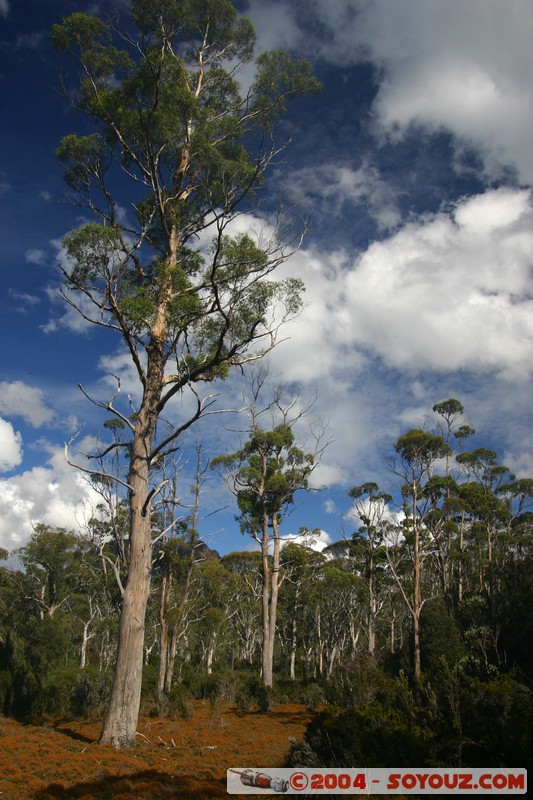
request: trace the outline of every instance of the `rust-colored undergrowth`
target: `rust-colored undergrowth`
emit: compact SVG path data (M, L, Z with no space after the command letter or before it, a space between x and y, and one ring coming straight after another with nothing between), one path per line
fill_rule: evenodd
M301 738L312 714L303 707L295 705L277 705L266 714L238 711L234 705L218 702L213 710L208 702L196 701L193 705L193 715L187 719L144 718L140 720L136 744L132 749L119 751L97 743L101 726L100 722L50 721L40 726L22 724L7 718L0 719L0 800L168 800L175 797L184 800L209 800L213 798L226 798L226 770L230 767L281 767L290 747L289 738Z

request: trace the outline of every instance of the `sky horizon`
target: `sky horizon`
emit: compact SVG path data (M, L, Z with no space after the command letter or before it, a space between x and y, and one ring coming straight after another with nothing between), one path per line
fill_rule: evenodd
M298 0L244 0L237 5L255 23L259 50L282 48L311 61L323 88L319 96L299 99L288 110L297 130L284 160L266 177L269 189L308 218L308 232L301 249L280 268L280 276L300 276L306 285L304 312L284 329L281 342L267 359L273 381L298 386L304 402L317 397L308 419L328 424L326 437L332 439L314 476L314 492L297 495L295 512L284 522L284 535L295 535L301 527L321 529L323 545L351 533L349 488L373 479L391 494L399 484L388 468L396 439L410 428L432 423L432 406L453 396L465 406L465 421L477 432L466 448L490 447L517 477L533 477L532 377L533 373L533 51L533 5L524 0ZM130 367L116 336L90 328L59 298L62 237L80 221L79 212L65 201L66 189L55 151L63 135L79 130L79 120L57 88L60 60L49 42L50 27L75 10L104 13L115 7L124 13L125 1L95 0L0 0L0 106L2 113L0 174L3 292L0 316L4 343L0 371L0 546L10 551L25 544L37 522L82 530L86 506L96 500L83 476L67 464L63 446L75 435L88 446L103 422L77 385L99 400L110 400L117 374L125 391L136 392ZM200 532L209 546L223 553L252 546L240 533L231 501L217 473L208 474ZM237 448L245 422L231 415L211 417L203 425L206 459ZM243 383L238 375L216 387L219 409L240 406ZM192 474L194 435L191 431L180 456L185 500Z

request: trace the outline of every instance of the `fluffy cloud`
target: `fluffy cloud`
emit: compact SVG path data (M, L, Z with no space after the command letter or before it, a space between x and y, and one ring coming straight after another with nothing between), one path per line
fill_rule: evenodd
M272 2L266 3L255 0L251 0L245 14L252 20L257 34L259 49L263 51L274 49L292 49L302 37L302 33L292 13L292 9L281 2Z
M407 225L390 238L373 244L351 265L346 254L300 253L290 267L304 277L307 287L307 308L290 330L293 339L285 344L282 358L293 379L337 379L342 385L343 375L366 364L365 354L376 353L387 366L404 369L445 371L468 369L497 372L508 378L519 378L530 372L533 340L533 302L531 298L531 265L533 261L533 209L529 192L500 189L463 200L454 208ZM313 359L304 356L312 351Z
M332 543L332 538L326 531L318 529L311 534L306 535L298 534L290 534L281 537L281 547L289 543L294 543L306 546L318 552L322 552L326 547ZM273 552L273 542L272 539L269 543L269 552ZM258 545L254 544L252 548L253 550L258 549Z
M470 416L469 423L481 432L485 445L487 435L495 437L521 475L527 474L527 449L519 425L527 432L533 345L533 303L531 299L531 266L533 262L533 209L529 192L500 189L465 199L453 207L410 223L384 241L374 243L355 260L345 252L325 252L314 248L300 252L283 268L304 278L306 306L301 316L283 329L284 340L269 357L275 371L286 381L297 381L319 393L313 412L331 423L327 434L333 438L316 477L318 482L329 487L354 485L369 480L390 484L390 476L383 476L396 438L408 428L424 424L435 402L458 396Z
M380 67L383 77L374 108L385 130L400 133L413 123L445 128L481 149L489 171L504 163L516 167L523 181L533 182L533 154L530 144L530 132L533 125L533 92L530 77L533 71L533 53L530 44L533 33L533 8L528 0L514 0L504 3L499 0L472 0L467 5L461 0L401 0L374 0L370 3L363 0L316 0L314 9L331 35L323 49L324 57L338 62L370 60Z
M20 417L36 428L51 421L55 414L46 403L44 392L39 388L17 381L9 382L5 381L0 383L0 412L8 416Z
M71 529L83 529L84 523L98 502L99 497L90 487L81 474L66 463L62 448L49 446L48 451L48 459L45 465L36 467L4 480L0 480L0 503L3 509L0 521L0 547L10 550L24 545L33 532L33 526L40 522L54 526L65 527Z
M388 241L373 244L361 258L347 279L346 288L354 340L374 350L390 365L420 369L453 370L467 368L499 371L515 378L531 369L531 349L533 342L533 308L530 271L533 260L533 211L528 193L499 190L465 200L451 214L445 213L407 226Z
M365 62L374 63L379 73L380 87L373 109L378 126L384 133L400 136L413 124L435 129L444 128L469 145L477 148L489 173L499 173L503 165L515 167L522 181L533 183L533 155L530 132L533 126L533 90L530 77L533 72L533 7L529 0L469 0L401 0L309 0L305 4L287 1L268 7L268 21L261 26L260 4L252 2L251 17L258 24L259 42L264 37L269 46L299 48L315 59L318 53L324 60L337 66Z
M317 533L313 532L313 534L304 536L300 534L284 537L283 544L290 542L305 545L318 552L322 552L326 547L332 543L332 538L325 530L319 530Z
M20 464L22 460L22 441L20 433L14 431L13 426L6 420L0 418L0 472L12 470Z

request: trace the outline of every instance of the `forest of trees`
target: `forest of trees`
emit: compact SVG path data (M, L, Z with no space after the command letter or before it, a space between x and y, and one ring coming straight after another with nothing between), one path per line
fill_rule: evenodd
M190 698L224 699L267 712L272 703L287 700L322 709L291 756L295 763L380 766L439 764L525 767L533 749L533 601L533 480L515 478L491 449L468 447L472 431L464 422L462 403L454 398L434 404L434 419L391 442L390 485L380 487L365 476L346 495L347 530L321 553L312 548L313 520L300 533L308 545L288 541L285 519L297 495L303 498L326 444L321 430L312 433L312 447L297 442L302 405L276 391L267 402L257 393L247 407L246 435L237 450L206 460L198 441L194 501L182 507L176 459L186 433L213 410L214 398L205 388L267 355L276 346L281 325L301 311L304 286L299 278L276 279L275 271L301 244L306 224L280 211L263 184L267 170L278 163L292 135L286 115L290 99L319 89L309 64L279 51L256 53L253 25L227 0L131 0L129 16L107 19L76 12L54 27L51 39L63 59L62 89L76 115L79 130L63 138L57 151L71 200L84 210L83 223L64 236L63 296L84 320L117 337L133 374L137 389L125 397L118 377L113 398L87 397L107 417L90 453L76 454L73 440L66 456L84 472L101 501L83 534L36 523L32 537L0 571L0 710L25 721L47 715L104 716L101 743L125 748L135 741L138 714L191 714ZM201 488L207 469L221 474L233 496L239 527L258 547L220 556L200 540Z
M198 504L154 544L153 580L149 598L144 646L143 713L179 715L190 713L190 698L226 699L265 711L280 699L302 702L312 707L326 706L311 724L307 742L296 747L295 763L409 765L414 763L527 766L532 744L533 680L533 480L516 479L492 450L467 448L471 429L464 424L460 401L452 399L434 405L434 424L405 432L392 447L388 492L369 481L351 489L346 498L354 528L322 551L283 538L283 528L267 522L269 548L219 555L197 538ZM84 535L38 524L30 541L16 552L20 567L0 570L0 700L3 712L27 720L44 714L95 715L106 710L116 656L121 597L129 562L127 506L122 502L113 517L100 513ZM260 432L258 426L238 457L241 485L236 494L243 533L254 534L252 519L261 520L265 505L276 515L297 490L305 491L302 469L312 461L295 448L290 425ZM272 655L273 679L264 680L265 584L271 600L274 537L278 536L277 609ZM252 489L259 486L257 452L269 450L268 499L262 504ZM163 513L152 518L153 533L167 529ZM204 470L198 457L199 482ZM227 465L236 455L221 459Z

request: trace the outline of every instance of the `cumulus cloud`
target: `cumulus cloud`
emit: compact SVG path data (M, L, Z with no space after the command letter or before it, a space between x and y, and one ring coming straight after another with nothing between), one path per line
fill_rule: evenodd
M2 381L0 385L0 412L9 417L13 416L22 418L34 427L37 428L51 421L54 416L54 411L46 404L45 394L42 389L27 384L21 381Z
M329 533L323 530L318 530L317 532L313 531L313 533L308 535L297 535L285 537L284 542L290 541L296 543L305 545L318 552L321 552L332 543L332 539Z
M65 330L76 334L87 335L94 330L94 324L89 319L95 316L95 306L86 295L69 291L63 286L64 295L72 301L72 305L61 296L58 285L50 285L44 289L53 309L60 308L63 312L58 314L54 312L47 322L40 327L44 333L50 334Z
M274 49L293 49L301 39L302 33L289 7L280 2L270 2L266 4L257 0L251 0L247 9L246 14L254 24L258 40L259 49L262 51Z
M318 552L321 552L332 543L332 538L326 531L317 529L307 534L290 534L282 537L281 543L281 547L289 543L294 543L306 546ZM272 552L273 546L272 540L269 545L270 552Z
M533 261L533 210L528 192L497 190L464 200L450 213L444 213L406 226L391 239L371 245L347 277L346 287L354 339L378 353L390 366L450 370L467 368L494 370L515 377L531 370L531 347L533 343L533 302L531 298L531 265Z
M533 182L533 152L530 145L530 132L533 126L533 91L530 77L533 71L533 52L530 44L533 33L533 8L529 0L513 0L503 3L498 0L449 0L445 4L438 0L354 0L316 0L311 6L329 35L324 37L323 57L338 64L368 60L379 66L382 78L374 109L384 130L400 136L412 123L446 129L480 148L488 170L495 170L501 164L515 166L523 182Z
M4 472L9 471L20 465L22 461L22 439L20 433L16 432L11 424L0 417L0 471Z
M289 330L293 337L275 357L283 359L294 380L318 379L338 380L340 387L347 374L365 366L367 353L376 354L386 365L400 369L446 371L465 369L492 371L514 380L532 372L533 304L531 297L531 266L533 262L533 209L529 192L500 189L462 200L455 207L408 224L388 239L374 243L352 264L346 254L300 253L290 267L305 278L307 308Z
M73 333L86 335L94 329L94 324L89 320L98 316L98 311L95 306L86 295L80 292L70 291L62 282L49 285L44 289L53 310L51 317L41 328L44 333L55 333L65 329ZM52 240L51 244L57 252L56 261L59 267L67 272L72 268L61 240ZM56 313L55 308L60 308L62 313Z
M0 481L0 503L2 507L2 515L0 519L0 547L10 550L24 545L31 535L35 524L41 522L45 524L72 529L81 529L99 500L99 496L94 492L80 473L66 463L62 448L50 446L48 450L48 458L45 465L32 468L12 477Z

